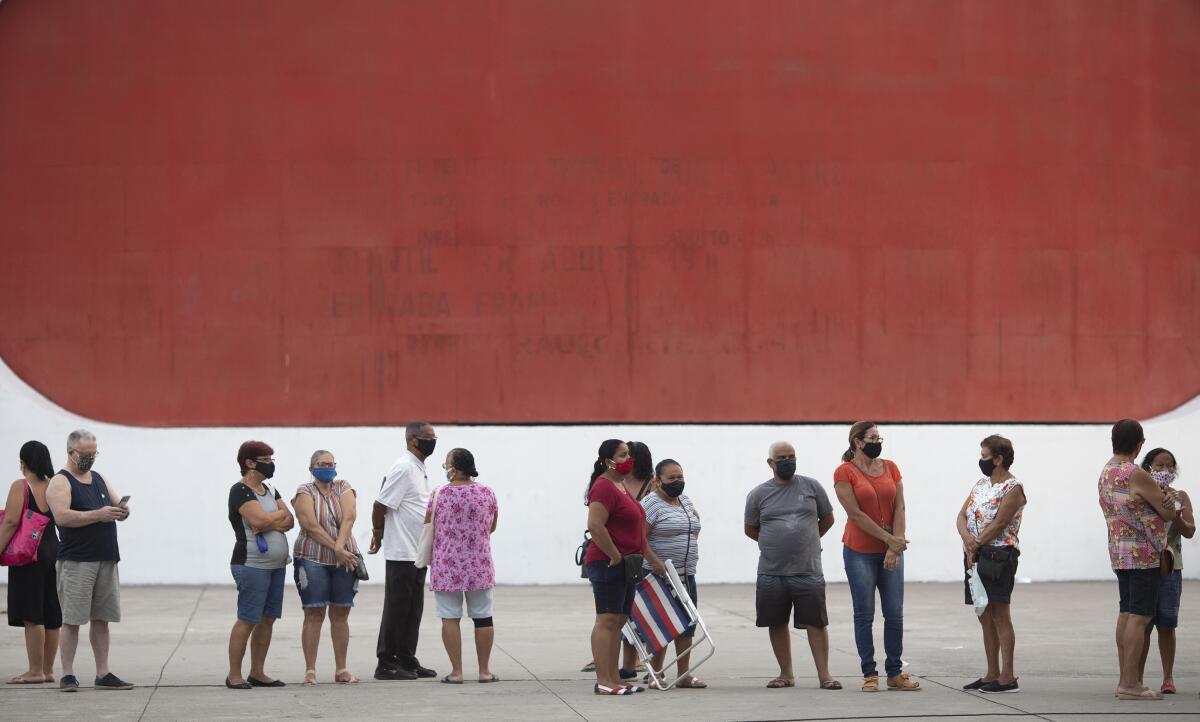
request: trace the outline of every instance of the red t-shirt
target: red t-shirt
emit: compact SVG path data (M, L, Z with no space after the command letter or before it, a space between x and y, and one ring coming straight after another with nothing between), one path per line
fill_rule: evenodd
M897 467L891 460L884 460L884 470L878 477L865 474L851 462L842 463L834 472L834 484L850 484L860 509L881 527L891 527L893 523L897 486L902 479ZM885 553L887 545L866 532L848 519L842 540L851 550L861 553Z
M609 512L606 528L621 555L638 554L644 550L646 521L643 507L607 478L601 477L593 483L588 499L589 503L599 503ZM584 558L584 563L609 559L594 541L589 546Z

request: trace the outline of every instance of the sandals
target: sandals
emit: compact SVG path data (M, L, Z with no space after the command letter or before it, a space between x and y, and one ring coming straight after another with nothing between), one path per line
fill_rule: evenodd
M842 685L839 681L835 680L829 680L820 682L820 689L825 690L839 690L844 689Z
M691 689L704 689L708 687L708 685L700 679L688 674L676 682L675 686L678 688Z
M457 680L453 680L447 675L440 680L443 684L461 685L464 683L462 679Z
M1147 688L1138 693L1133 693L1118 691L1116 694L1116 699L1124 701L1161 701L1164 695Z
M499 677L494 674L490 674L489 678L483 679L485 678L481 678L477 681L480 683L494 683L502 681Z
M348 667L335 672L334 682L338 684L359 684L361 680L349 672Z
M1162 694L1176 694L1177 690L1174 684L1170 682L1164 682L1159 689Z
M54 681L52 678L48 679L42 676L35 678L26 677L22 675L11 677L7 682L7 684L19 685L32 684L42 684Z
M781 677L770 680L765 686L770 689L788 688L796 686L794 680L788 680Z
M317 686L317 678L315 669L310 669L305 671L303 682L303 686L310 687ZM335 676L335 682L337 681Z
M861 690L863 693L872 693L879 692L879 679L878 675L873 675L869 676L865 676Z
M591 661L585 665L580 671L586 673L589 672L596 672L596 665L594 661Z
M599 695L611 696L614 695L629 695L634 693L630 688L625 686L613 688L598 684L594 684L594 694Z
M921 687L918 681L912 679L908 672L902 672L901 674L888 678L887 683L889 691L919 691Z

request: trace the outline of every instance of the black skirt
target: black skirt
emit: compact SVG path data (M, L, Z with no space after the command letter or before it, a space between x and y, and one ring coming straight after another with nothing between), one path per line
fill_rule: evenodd
M48 629L59 629L62 625L62 612L57 594L56 571L58 540L53 522L47 526L38 548L38 560L30 564L9 568L8 601L8 626L22 627L27 623L44 626Z

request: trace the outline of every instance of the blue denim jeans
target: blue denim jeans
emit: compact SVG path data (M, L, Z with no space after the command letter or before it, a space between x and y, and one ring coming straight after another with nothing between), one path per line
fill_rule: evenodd
M886 571L883 567L884 553L860 553L843 546L844 564L852 598L855 639L863 676L877 675L873 634L873 623L875 615L875 594L878 589L884 620L885 671L889 677L899 675L902 667L903 625L903 555L894 571Z

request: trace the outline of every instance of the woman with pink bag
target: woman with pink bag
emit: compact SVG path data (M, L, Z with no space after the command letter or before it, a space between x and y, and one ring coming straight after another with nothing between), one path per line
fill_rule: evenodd
M58 540L46 496L49 481L55 474L47 446L37 441L28 441L20 450L20 468L24 478L13 482L8 493L0 529L0 560L9 565L8 604L8 625L24 628L29 667L27 671L8 680L8 684L38 684L54 682L53 669L62 623L62 615L56 589L56 564L58 549ZM35 561L19 563L30 555L25 547L30 545L32 535L42 520L37 515L43 516L47 522L40 531ZM14 561L10 558L14 554L20 558Z

